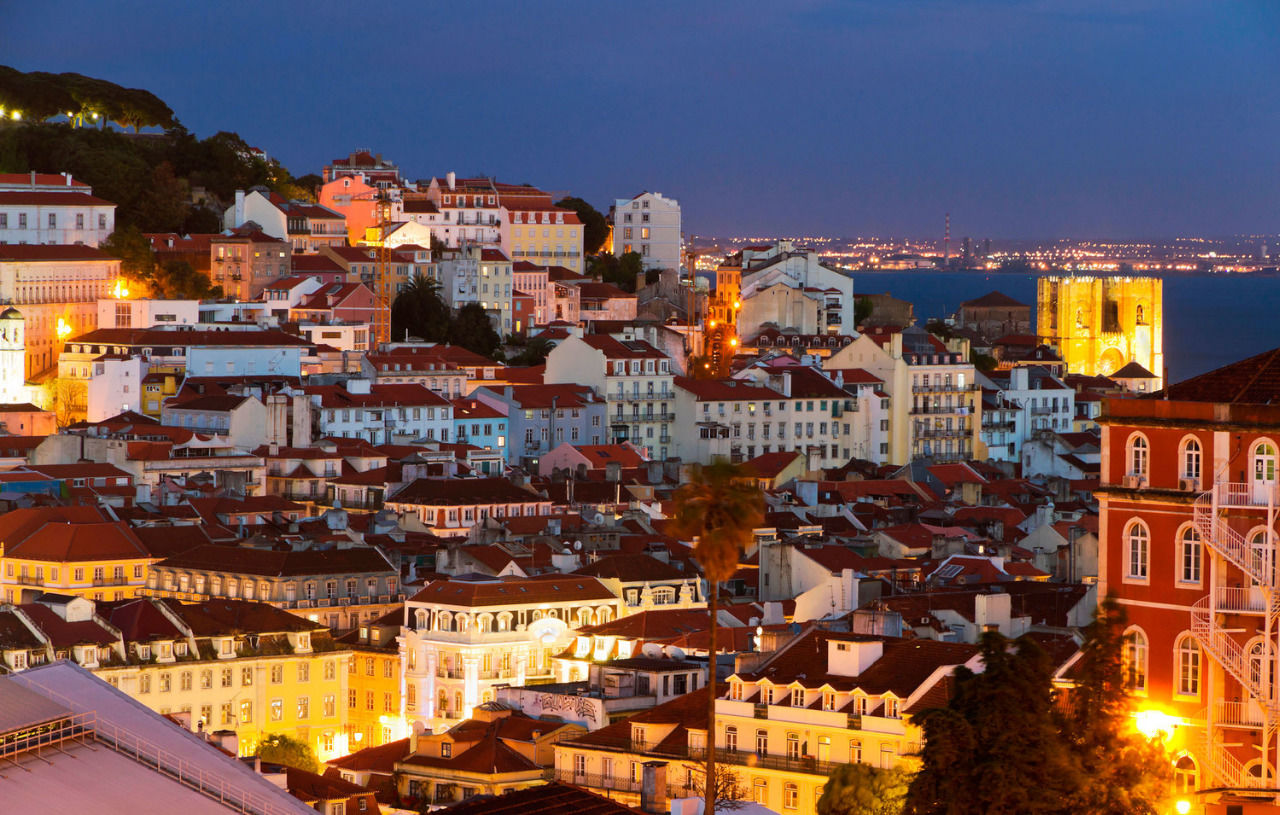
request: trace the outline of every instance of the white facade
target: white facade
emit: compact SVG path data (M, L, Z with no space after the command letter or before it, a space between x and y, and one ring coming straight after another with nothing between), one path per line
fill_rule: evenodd
M779 283L795 288L814 290L821 293L824 303L823 319L826 324L817 333L848 333L853 326L855 309L853 279L851 274L825 266L815 251L796 251L790 241L780 241L768 251L753 253L742 270L740 297L745 307L749 299ZM792 326L779 325L778 329L786 329Z
M587 678L557 675L562 671L554 657L573 643L576 628L607 622L619 616L619 601L593 577L560 576L530 581L526 578L435 581L405 604L405 623L400 635L401 663L405 684L406 716L430 727L447 726L470 717L475 706L496 699L496 686L513 686ZM456 594L469 599L432 598L434 585L441 583L460 586ZM492 597L498 586L508 590L504 597ZM559 584L563 591L547 592L546 585ZM473 593L469 584L486 584ZM520 590L521 581L529 581L524 592Z
M627 441L644 449L651 458L666 459L673 445L672 431L675 418L674 371L669 358L644 341L620 341L605 335L593 335L582 338L571 337L558 344L547 357L544 383L581 384L590 386L607 401L606 423L610 426L609 442L616 443Z
M97 328L145 328L174 325L195 325L200 322L199 300L119 299L110 298L97 300Z
M92 362L92 374L87 383L87 410L86 417L89 422L98 422L127 411L142 413L143 380L150 367L149 362L138 355L124 357L111 355Z
M188 346L187 371L190 376L241 376L262 375L300 377L302 369L302 358L307 346L265 346L203 345L193 344Z
M349 380L344 393L326 393L319 389L308 389L315 411L319 436L326 436L363 439L375 444L420 440L450 441L453 424L453 409L450 402L419 385L371 385L368 380Z
M631 199L616 199L613 210L613 235L615 254L619 256L631 251L639 252L645 269L679 269L681 265L682 242L680 205L676 200L657 193L645 192Z
M990 419L984 411L982 433L982 440L986 446L988 458L999 461L1020 462L1022 458L1022 446L1039 430L1050 430L1063 433L1072 431L1075 413L1074 390L1042 370L1026 366L1017 366L1008 371L1009 377L1006 383L987 380L987 386L998 388Z
M0 243L82 245L96 247L114 231L115 204L88 194L89 187L70 187L71 178L67 177L68 186L58 191L51 191L39 186L35 189L12 189L12 185L0 186Z
M444 299L451 308L457 309L470 303L479 303L489 314L497 330L504 336L512 331L512 301L513 279L511 260L500 250L468 245L455 254L440 259L438 267Z

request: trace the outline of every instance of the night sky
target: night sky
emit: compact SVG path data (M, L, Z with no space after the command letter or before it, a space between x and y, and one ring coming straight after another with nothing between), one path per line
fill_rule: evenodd
M0 62L24 70L75 71L155 91L198 136L233 129L301 175L360 146L385 154L415 179L452 170L578 193L603 210L613 198L653 189L681 199L687 231L741 235L940 235L944 211L952 212L953 235L1004 237L1159 237L1192 234L1276 233L1280 226L1280 2L1219 0L964 0L636 2L535 0L519 2L141 2L134 0L0 1Z

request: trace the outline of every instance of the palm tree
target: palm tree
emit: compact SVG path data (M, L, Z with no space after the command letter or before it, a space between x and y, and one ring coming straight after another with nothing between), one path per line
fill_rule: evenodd
M724 460L695 469L692 480L676 493L673 532L684 539L696 538L694 553L707 579L709 622L708 721L706 751L706 779L717 778L715 766L716 676L718 594L720 584L730 579L736 570L742 553L752 541L754 530L762 524L764 515L763 498L752 474L743 467ZM715 784L706 784L704 815L715 815Z
M441 342L446 340L450 321L450 312L440 293L440 283L418 273L407 285L404 291L397 296L391 307L392 336L402 338L408 333L430 342Z

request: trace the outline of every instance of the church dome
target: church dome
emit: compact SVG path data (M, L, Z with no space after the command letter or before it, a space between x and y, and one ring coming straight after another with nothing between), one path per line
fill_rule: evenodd
M2 312L0 312L0 320L22 320L24 319L22 315L16 308L9 306Z

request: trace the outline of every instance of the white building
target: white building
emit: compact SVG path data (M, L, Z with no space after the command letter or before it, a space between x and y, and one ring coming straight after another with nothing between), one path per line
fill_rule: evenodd
M320 436L364 439L373 444L404 443L420 440L448 442L453 424L452 403L419 384L391 384L375 385L364 379L350 379L344 385L308 386L304 390L310 397L315 410L317 430Z
M670 359L645 341L621 341L606 335L591 335L584 337L570 337L554 348L547 357L544 382L548 384L585 384L606 400L611 443L629 441L639 447L644 447L651 458L666 459L674 442L672 432L675 415L674 371Z
M25 321L26 350L24 376L29 379L56 366L63 339L96 329L98 299L108 296L119 275L120 261L89 245L21 245L0 243L0 300L13 305L20 310Z
M998 378L993 375L985 376L985 387L996 389L984 408L981 438L986 447L988 459L1020 463L1022 447L1038 430L1050 430L1061 433L1071 433L1075 416L1074 391L1043 367L1019 365L1007 371L1007 378Z
M0 243L80 245L96 247L114 231L115 204L93 196L91 187L73 179L70 174L0 174Z
M855 309L853 279L850 273L823 265L817 252L810 250L796 250L791 241L783 240L766 249L743 253L740 296L743 313L749 317L753 314L749 304L751 299L780 284L820 297L822 304L822 325L815 331L801 333L847 333L853 328ZM778 329L802 327L780 324L779 320L790 322L788 313L779 313L777 307L760 311L754 324L747 323L741 314L738 319L738 334L744 337L754 337L766 322L775 322Z
M465 246L459 250L443 254L438 264L441 282L441 292L450 308L458 309L470 303L480 303L494 322L495 329L505 336L512 331L512 295L513 285L512 262L501 250L476 246Z
M477 705L496 700L496 685L522 686L539 682L580 680L586 676L557 676L556 656L574 641L576 629L611 621L620 615L619 599L595 577L557 574L528 577L434 579L405 603L405 618L400 637L401 665L405 683L404 716L432 728L469 718Z
M679 269L681 265L682 242L680 205L676 200L655 192L644 192L630 199L616 199L612 209L614 253L619 256L632 251L640 253L645 269Z
M97 300L97 328L149 328L158 326L195 325L200 322L200 300L124 299L109 298Z

